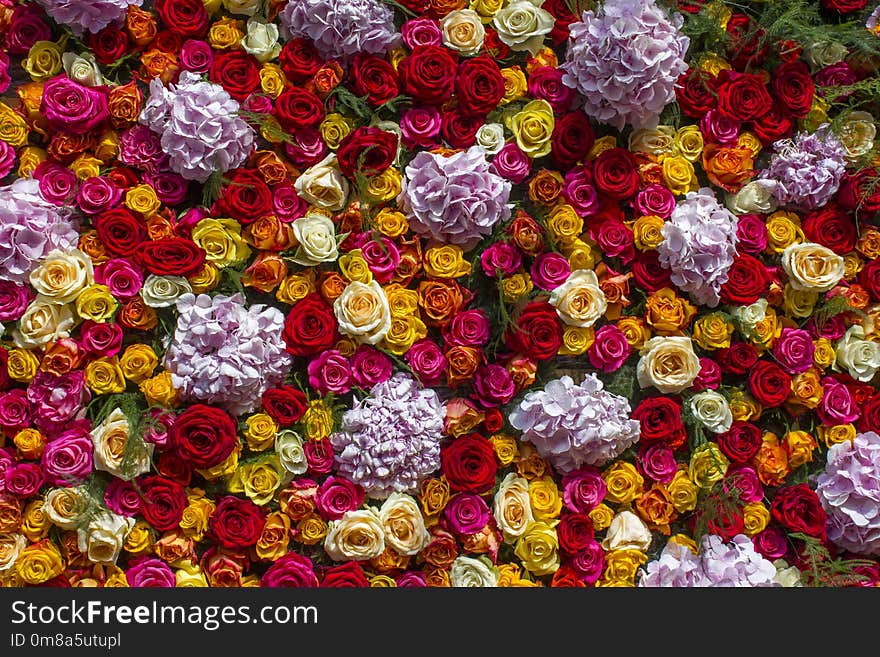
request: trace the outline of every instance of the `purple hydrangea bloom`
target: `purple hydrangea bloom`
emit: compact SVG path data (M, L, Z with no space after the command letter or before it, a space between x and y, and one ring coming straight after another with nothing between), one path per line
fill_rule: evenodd
M509 416L511 425L522 432L522 439L534 444L539 454L563 473L568 473L585 464L600 466L615 458L640 439L640 423L630 418L630 406L627 399L604 390L603 382L594 375L590 374L577 386L569 375L547 383L543 390L529 392Z
M780 585L774 580L777 573L774 564L755 551L752 541L746 535L738 534L727 544L717 535L707 535L702 538L700 554L696 555L685 546L668 541L659 558L648 563L641 573L639 587L775 587Z
M702 188L695 192L688 192L685 198L678 204L660 231L664 239L657 247L660 265L671 270L671 281L679 288L688 293L694 302L711 307L717 306L720 300L720 289L727 280L729 270L734 261L737 241L737 217L718 203L712 190L708 188Z
M690 39L679 31L684 20L678 13L671 17L651 0L608 0L595 11L584 11L581 22L571 24L566 59L561 68L565 73L562 78L563 83L581 93L585 114L621 130L627 123L635 128L653 127L666 105L676 98L674 88L677 80L688 68L684 58Z
M395 31L393 10L384 4L375 0L291 0L277 17L286 30L288 36L310 38L322 56L328 59L347 59L360 52L380 55L399 40L400 35Z
M11 185L0 187L0 279L26 285L30 273L49 252L56 249L67 252L77 246L79 222L71 217L69 211L46 201L40 193L38 181L33 179L17 179Z
M254 147L254 131L238 114L240 106L220 85L202 81L196 73L183 72L178 84L166 89L159 78L154 78L150 85L150 96L141 113L139 122L161 135L161 148L169 157L170 169L186 179L204 183L216 171L224 172L242 166Z
M369 397L359 401L344 414L341 430L331 435L330 440L336 453L337 472L362 487L373 498L384 499L394 492L415 493L422 479L440 468L440 450L445 412L442 404L435 390L423 388L407 373L398 373L393 377L372 387Z
M827 531L829 539L837 545L856 554L880 555L880 436L872 431L858 435L851 441L846 441L833 445L828 451L825 471L817 479L817 494L828 516Z
M140 7L144 0L38 0L48 15L59 24L68 25L76 36L81 36L86 32L95 33L112 24L120 24L125 17L128 7L132 5Z
M461 246L467 250L474 247L482 238L490 234L495 225L510 218L512 205L508 203L512 183L493 172L481 148L474 146L448 157L423 151L417 154L406 168L406 175L398 201L410 219L410 226L417 234Z
M772 193L780 205L803 211L813 210L824 206L838 190L846 166L846 152L840 141L825 124L812 134L799 133L792 139L776 141L769 167L761 172L759 178L772 182Z
M246 308L241 295L211 297L205 294L197 295L186 293L177 300L178 319L176 329L166 355L166 367L171 373L174 387L179 390L183 399L219 405L236 415L252 411L259 405L262 395L267 389L283 382L291 363L282 335L285 317L278 309L259 304Z

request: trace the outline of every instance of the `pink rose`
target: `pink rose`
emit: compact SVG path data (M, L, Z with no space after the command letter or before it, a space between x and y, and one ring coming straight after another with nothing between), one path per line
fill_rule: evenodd
M41 457L41 465L48 484L59 486L67 486L86 479L92 473L93 463L93 445L87 429L76 427L66 431L52 441L48 443Z
M405 112L401 117L400 126L404 145L408 148L422 147L428 149L437 147L437 137L441 128L441 117L438 109L434 107L416 107Z
M374 385L390 378L393 370L393 364L389 357L377 349L368 345L360 345L352 355L350 361L352 378L357 386L368 390Z
M673 450L667 445L663 443L655 443L645 446L639 450L637 462L639 471L654 481L665 484L671 482L676 473L678 465L675 458Z
M98 214L115 206L121 201L122 191L111 179L103 177L91 177L82 182L77 193L77 204L84 213L92 215Z
M823 391L823 398L816 410L820 420L824 425L831 426L853 422L860 417L860 412L847 387L835 379L826 376L822 381Z
M80 335L80 343L84 350L99 357L111 357L116 355L121 351L123 336L123 332L120 326L116 324L94 322L87 319L82 325Z
M351 386L351 370L349 362L339 351L334 349L325 351L310 362L307 369L309 383L320 395L325 396L330 393L339 395L347 393Z
M631 352L631 347L622 331L614 325L608 324L598 329L595 333L594 342L586 351L591 364L596 368L604 372L612 372L618 370L628 358Z
M781 333L774 346L773 351L774 356L785 371L792 375L804 372L812 368L815 346L809 334L806 330L787 327L782 329Z
M500 406L510 401L516 393L516 387L509 372L505 367L495 364L491 364L478 369L475 378L474 387L475 399L487 408Z
M317 508L322 518L326 520L338 520L348 511L356 510L364 502L365 492L361 487L342 477L331 475L319 487L315 500Z
M107 286L114 297L123 301L133 298L138 294L143 284L143 273L127 258L114 258L95 268L95 278L96 282Z
M51 79L45 83L40 110L53 129L78 134L84 134L94 130L109 118L106 87L87 87L76 82L62 74Z
M665 219L670 216L676 205L674 196L670 190L664 186L656 183L648 185L637 193L634 203L634 208L639 215L654 215Z
M27 427L30 423L32 418L32 405L28 399L25 391L20 389L14 389L4 394L0 394L0 426L10 429L17 430Z
M446 357L438 345L432 340L425 338L415 342L405 355L405 360L424 386L437 385L442 380L447 364Z
M17 463L6 469L5 476L5 490L12 495L21 498L27 498L36 494L44 482L43 474L39 466L35 463L24 462L26 463Z
M531 269L531 277L535 285L540 288L546 290L552 290L559 286L567 279L571 272L571 268L567 258L556 252L546 252L538 255L534 260Z
M68 205L76 198L78 182L76 176L73 171L50 160L45 160L34 169L33 177L39 181L40 194L49 202L61 206Z
M104 499L107 508L116 513L128 517L132 517L138 515L141 511L142 504L140 494L132 482L119 479L114 477L110 482L105 490Z
M449 323L443 327L443 337L447 346L471 346L481 348L488 343L490 336L490 323L484 312L478 309L471 309L456 314Z
M31 300L32 294L29 287L3 280L5 281L0 281L0 322L8 322L18 320L23 314Z
M496 242L483 251L481 255L481 263L483 271L488 278L499 278L507 276L515 272L522 265L522 257L519 251L513 244L506 242Z

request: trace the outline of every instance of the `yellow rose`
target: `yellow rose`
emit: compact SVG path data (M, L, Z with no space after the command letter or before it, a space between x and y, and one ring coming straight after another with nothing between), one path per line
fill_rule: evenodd
M255 413L247 418L246 422L246 426L243 432L248 448L254 451L263 451L274 445L276 435L278 431L278 426L268 414L264 413Z
M167 371L163 371L158 374L150 378L143 381L138 384L140 390L150 405L169 407L173 407L177 405L179 401L178 391L173 386L171 373Z
M717 444L713 442L708 442L696 448L692 453L688 469L688 476L698 488L708 489L723 478L729 465L728 459L721 451Z
M559 355L576 356L584 354L594 342L595 336L595 332L593 328L583 328L572 326L565 326L563 333L563 343L559 350Z
M844 424L831 426L819 425L817 429L818 434L825 444L829 448L833 445L849 440L850 442L856 437L857 433L853 423Z
M32 428L26 428L17 432L13 439L13 443L22 457L28 459L39 459L43 452L46 444L46 439L40 432Z
M68 166L74 173L78 180L82 181L90 178L99 176L104 165L103 160L86 154L82 154Z
M730 346L734 327L732 322L721 313L715 312L698 318L694 323L692 335L694 341L702 348L708 350L722 349Z
M544 522L534 522L528 529L517 541L514 553L521 561L526 570L538 576L554 573L559 568L558 541L556 530Z
M39 359L29 350L15 348L8 351L7 372L10 378L16 381L28 383L35 377L39 363Z
M740 390L734 390L731 394L729 404L734 420L741 421L748 421L756 419L761 415L763 409L759 403L747 392Z
M805 237L800 225L800 220L794 213L783 211L776 211L766 219L767 235L767 252L780 254L791 244L803 242Z
M489 439L492 444L494 450L497 458L502 467L512 464L518 453L518 442L514 437L504 434L494 434Z
M48 539L44 539L36 543L26 546L21 552L16 562L17 573L25 583L33 585L41 584L61 574L64 570L64 564L61 554L52 542Z
M654 249L664 240L661 230L665 222L663 219L655 215L646 215L638 218L634 223L632 228L634 236L635 246L641 251L646 251Z
M212 500L206 497L199 497L190 500L188 505L184 510L179 525L185 536L189 537L196 541L201 541L208 527L208 522L216 507Z
M261 506L268 504L281 484L283 469L277 456L272 456L255 462L240 464L228 484L228 491L232 493L243 493L255 504Z
M205 575L197 564L187 563L185 561L184 566L175 570L175 588L204 588L209 586Z
M519 66L500 69L504 81L504 86L505 90L504 95L499 103L502 106L513 102L523 97L527 90L527 81L525 75Z
M269 63L264 63L259 71L261 91L274 100L282 93L287 83L287 81L281 69L277 64Z
M94 149L95 158L100 161L101 164L106 165L110 163L118 154L119 138L119 134L113 130L108 130L101 136L97 145ZM84 180L84 176L87 172L83 162L79 161L79 165L74 170L77 176L80 180Z
M226 477L231 477L235 472L238 467L239 459L242 449L241 445L239 442L232 453L224 461L219 464L207 469L199 469L195 471L208 481L212 481Z
M470 274L472 269L471 264L464 259L461 247L449 243L429 248L424 255L424 270L427 275L436 278L456 278Z
M536 520L552 520L558 518L562 508L562 499L555 483L551 477L542 477L544 478L534 480L529 483L529 496L532 509Z
M601 503L589 513L595 531L603 531L609 527L615 515L613 510L603 503Z
M666 156L662 158L661 166L661 170L664 182L667 188L675 195L683 195L690 191L696 191L699 186L694 169L693 164L687 159L682 156Z
M372 274L366 261L363 257L361 249L355 249L347 253L341 255L337 263L340 269L340 273L350 282L357 282L365 284L369 284L372 280Z
M638 550L632 549L623 549L621 550L612 550L605 554L605 564L603 578L608 581L622 582L630 585L634 583L635 578L639 568L647 562L647 555Z
M275 561L288 552L291 524L290 517L276 510L268 515L255 549L258 558L265 561Z
M371 177L363 191L364 199L369 203L375 205L383 204L397 197L401 193L402 177L399 171L395 167L390 167L378 175Z
M805 431L799 430L790 431L784 435L785 448L788 455L788 462L791 469L798 467L813 460L813 452L817 446L816 442L812 436Z
M327 534L328 528L325 522L316 514L312 514L300 520L297 524L297 532L294 536L294 539L306 545L315 545L323 541Z
M624 461L617 461L604 471L602 475L607 487L606 499L611 502L621 504L627 504L641 496L645 480L631 463Z
M772 347L776 340L781 334L782 327L778 319L775 309L768 307L765 311L764 318L756 322L751 332L750 338L753 343L766 348Z
M805 318L810 317L813 313L815 306L819 299L819 293L815 291L795 289L792 285L787 283L783 291L783 309L787 315L797 318Z
M737 141L737 148L744 148L751 152L750 153L754 159L760 154L763 149L763 145L761 141L754 133L748 131L744 131L739 134Z
M29 501L23 513L22 517L21 532L30 542L34 543L46 537L53 525L52 521L48 514L44 511L44 500L41 498L36 498Z
M695 541L690 537L684 534L675 534L669 537L667 542L684 546L685 547L695 554L698 554L699 549Z
M192 239L194 243L204 249L206 253L206 259L220 268L245 260L251 256L251 250L247 243L241 238L241 225L233 219L220 219L206 218L197 223L192 232Z
M697 125L689 125L681 128L677 131L674 140L675 149L679 152L682 157L691 162L699 161L704 144L702 133Z
M532 291L534 287L532 280L528 273L520 272L507 277L502 280L502 292L505 303L514 303L518 300Z
M123 549L127 552L133 555L142 554L151 550L153 543L153 531L149 524L144 520L137 520L135 524L128 534L123 544Z
M748 504L744 506L743 511L744 533L750 537L754 536L764 530L767 526L770 519L770 513L762 503L758 502Z
M216 288L220 281L220 274L219 270L213 263L205 262L201 270L187 279L192 287L194 294L201 294L206 293Z
M427 336L427 327L418 315L413 315L401 317L392 315L391 325L381 342L380 346L387 349L396 355L401 356L408 351L414 342Z
M583 232L584 226L584 220L576 212L573 207L565 203L559 203L550 212L547 218L547 227L551 234L554 240L562 242L572 239L578 236Z
M57 43L50 41L36 41L30 49L26 58L22 60L21 65L34 81L41 82L48 80L61 72L63 66L61 57L63 50Z
M339 145L351 132L352 126L349 120L341 114L334 112L327 115L319 126L319 130L324 141L328 148L335 151Z
M87 319L97 322L106 322L112 317L116 310L118 304L106 285L94 284L86 288L77 296L75 305L77 313L82 319Z
M309 440L316 441L328 436L333 432L333 422L332 411L323 400L318 399L310 401L309 405L302 419L305 437Z
M864 262L859 258L858 254L852 252L843 255L844 263L844 272L845 270L844 278L850 280L856 277L863 268Z
M7 142L11 146L19 148L27 144L29 131L25 118L4 103L0 102L0 140ZM31 170L41 161L45 160L46 154L44 150L29 146L30 150L26 149L21 153L20 173L25 165L25 156L34 161Z
M631 347L635 350L640 350L651 337L651 332L649 328L642 318L633 316L626 316L617 321L617 326L624 335Z
M125 378L135 383L140 383L151 376L158 364L158 360L157 356L151 347L145 344L132 344L127 347L120 358L120 366Z
M553 110L547 101L540 99L529 102L516 114L512 118L510 128L519 147L525 154L532 158L542 157L550 153L551 139L555 123Z
M560 244L561 252L567 257L572 271L580 269L594 269L601 258L601 252L579 238L575 237Z
M504 3L503 0L470 0L470 8L478 14L479 14L482 22L485 23L491 22L492 17L498 12Z
M125 199L125 206L129 209L142 215L147 216L154 214L160 209L161 203L158 198L153 187L147 184L140 184L131 188L126 192Z
M791 384L792 396L797 403L812 409L817 407L821 401L823 396L823 391L820 374L817 370L812 368L804 372L793 376Z
M215 49L219 50L237 48L245 34L242 21L237 20L230 17L223 17L214 23L211 27L208 34L208 39L211 46Z
M34 170L39 164L47 159L48 155L44 149L33 146L26 146L18 151L19 159L19 166L17 172L18 176L22 178L27 178L31 177ZM10 131L14 131L15 127L13 122L6 124L7 118L4 114L3 110L6 106L0 103L0 139L6 141L10 140L4 138L4 134ZM24 129L25 141L27 138L27 129L25 125Z
M306 273L293 274L285 278L281 283L276 291L275 297L278 301L292 305L309 294L315 292L315 287L314 270L309 269Z
M613 135L609 134L598 138L595 140L593 145L587 156L587 160L591 161L597 158L602 153L609 149L617 147L617 138Z
M836 353L833 346L829 340L825 338L820 338L814 341L814 363L819 369L823 370L830 366L834 361L836 357Z
M94 394L111 394L124 392L126 385L125 378L117 357L102 357L89 362L85 369L85 383Z
M688 475L686 466L681 465L672 480L667 486L667 490L670 494L673 506L677 512L682 513L693 511L696 507L699 489L695 485Z
M376 229L385 236L392 238L398 237L406 233L409 227L407 219L401 212L393 210L384 207L373 219L372 222Z

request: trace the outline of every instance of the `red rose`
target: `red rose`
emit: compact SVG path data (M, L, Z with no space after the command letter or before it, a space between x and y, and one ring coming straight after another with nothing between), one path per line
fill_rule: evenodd
M844 14L852 13L863 9L867 6L868 0L822 0L821 5L826 9Z
M791 63L786 63L778 67L773 74L772 89L776 98L791 115L797 118L802 118L807 115L812 105L815 85L806 64L798 61Z
M734 421L728 431L718 435L717 439L718 445L724 455L734 463L747 463L759 452L762 442L762 432L760 428L752 423L741 421Z
M89 33L87 40L87 44L91 52L95 55L95 59L98 63L106 66L112 64L126 54L129 48L129 38L127 32L111 25L95 33Z
M745 529L744 520L741 510L737 508L728 506L723 506L718 508L714 516L707 521L707 528L710 534L717 535L728 541L738 535L743 533Z
M232 550L243 549L253 547L257 543L265 523L264 511L250 501L232 496L224 496L219 502L209 521L209 529L211 534L220 546Z
M719 75L718 102L718 109L724 115L737 121L750 121L756 119L771 109L772 100L761 77L755 74L748 74L738 73L734 71L724 70Z
M443 47L431 45L415 47L411 54L399 63L398 72L403 92L418 101L434 105L440 105L452 96L457 70L456 56L449 50Z
M562 344L563 329L555 309L545 301L534 301L527 304L516 320L516 325L508 330L506 337L506 345L510 350L537 360L546 360L555 356Z
M349 73L353 92L358 96L367 96L367 101L374 106L379 106L399 95L399 87L396 73L392 65L385 60L373 55L358 53L353 59Z
M311 40L304 38L293 38L283 46L278 58L279 64L286 78L294 85L300 85L313 77L324 63Z
M485 31L485 37L483 43L483 49L487 55L497 60L506 60L510 53L510 48L502 42L496 30L490 26L486 26Z
M801 533L818 538L824 538L827 516L815 492L805 483L778 489L771 505L771 514L774 520L791 533Z
M183 460L179 455L173 452L163 452L159 457L156 463L156 471L162 476L183 486L187 486L190 484L193 470L191 465Z
M441 468L453 491L480 494L488 492L495 484L497 466L494 450L489 440L478 434L473 433L462 436L447 443L441 447Z
M672 398L664 396L643 399L632 413L632 418L640 422L640 440L644 443L663 443L674 449L681 447L687 438L686 430L682 421L682 409L680 404Z
M138 483L142 497L142 511L145 518L154 528L160 531L169 531L177 528L188 502L184 488L180 484L160 476L151 476L141 479Z
M732 15L727 24L726 28L729 38L727 50L727 59L736 70L744 70L749 67L759 66L765 60L768 49L764 39L765 33L752 18L744 14L738 13Z
M127 209L120 207L105 211L95 217L93 221L97 234L105 248L113 255L122 256L132 256L147 238L146 224Z
M557 531L560 549L564 552L571 554L577 553L587 548L594 539L594 529L592 521L589 515L582 513L568 513L563 515L557 527Z
M809 213L803 218L802 227L804 233L809 240L823 245L840 255L844 255L854 249L858 237L855 222L838 204L831 202L822 208Z
M748 305L755 302L766 294L770 281L770 277L764 264L759 260L747 254L737 254L728 273L728 280L722 286L720 296L722 303L733 305Z
M281 427L291 426L302 418L306 410L308 401L304 393L292 386L283 386L267 389L262 397L262 406L265 412Z
M10 55L27 55L34 44L39 41L52 40L52 30L46 21L45 14L40 6L33 4L20 4L12 10L5 36L5 45ZM6 12L10 8L10 4L5 4Z
M272 192L259 173L252 169L238 169L228 177L229 183L224 187L222 195L212 210L212 216L227 216L235 219L243 224L249 224L265 216L273 213Z
M206 256L205 251L190 240L177 237L167 237L159 240L145 242L136 255L142 266L152 274L161 275L191 276L199 272L204 264Z
M465 113L482 117L497 108L498 104L505 94L505 84L498 65L494 60L486 56L479 56L465 61L459 66L455 83L455 88L460 106Z
M551 140L551 155L553 159L560 167L567 169L586 158L595 141L595 134L585 114L580 110L559 116L556 120Z
M576 570L570 566L563 564L554 573L550 583L551 588L582 588L588 586L580 577Z
M276 100L274 114L280 125L287 131L296 132L305 128L312 128L318 125L325 117L324 104L313 92L289 84Z
M880 260L872 260L865 265L858 274L858 281L868 292L874 300L880 300Z
M212 82L219 84L234 98L239 101L243 101L249 95L260 87L260 70L259 65L255 57L242 51L226 51L215 55L210 71L209 78Z
M293 305L286 318L283 335L287 346L286 350L295 356L312 356L332 347L336 341L338 336L337 325L332 308L318 293L311 293Z
M645 252L638 252L631 265L633 277L638 286L650 294L666 287L671 287L671 271L662 267L659 262L659 256L656 250L652 250Z
M859 432L866 432L871 431L880 432L880 390L861 406L861 415L856 421L856 427Z
M184 461L199 469L206 469L216 466L229 457L238 442L236 423L230 415L221 409L201 404L195 404L183 411L172 424L169 434L170 445Z
M156 0L154 7L165 26L172 31L185 37L201 37L207 32L209 18L204 3L200 0Z
M604 150L594 161L592 169L594 183L598 191L615 200L624 200L630 198L639 190L639 178L634 157L628 150L617 147Z
M484 124L484 119L478 116L468 115L457 108L443 113L441 121L441 135L451 148L466 148L474 144L478 130Z
M843 208L852 212L859 212L860 216L880 212L880 187L874 183L878 175L878 171L874 168L864 168L854 172L847 172L844 176L837 196L837 200Z
M768 146L774 142L787 137L791 135L795 127L795 123L775 102L766 113L756 119L752 123L752 131L759 139L763 145Z
M555 17L555 22L550 34L554 46L559 46L569 38L569 26L573 23L578 21L578 17L575 16L564 0L546 0L541 7Z
M150 43L150 47L160 50L165 53L177 53L181 50L183 42L183 37L179 34L169 30L160 30Z
M340 171L348 178L355 179L357 172L366 177L372 177L380 174L392 164L397 154L398 146L398 138L394 133L375 127L362 126L357 128L343 139L337 151L337 158Z
M729 348L720 349L716 351L715 356L720 367L723 372L732 374L741 375L747 372L754 366L758 359L758 354L756 349L753 345L743 342L733 342Z
M361 566L356 561L351 561L344 564L330 568L325 569L320 585L323 588L362 588L369 587L370 583L367 579Z
M696 68L691 68L679 77L676 89L676 99L683 114L691 118L701 118L710 110L717 106L717 78L706 71Z
M773 362L761 360L752 369L748 380L749 388L752 394L759 403L766 407L776 407L782 405L791 392L791 378L780 366Z

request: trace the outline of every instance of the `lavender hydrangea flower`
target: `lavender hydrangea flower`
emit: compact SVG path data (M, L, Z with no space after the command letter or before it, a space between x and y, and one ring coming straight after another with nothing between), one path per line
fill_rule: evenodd
M347 59L360 52L382 55L399 40L400 35L395 31L393 10L377 0L291 0L278 16L288 36L310 38L322 56L328 59Z
M712 190L708 188L702 188L695 192L688 192L685 198L678 204L660 231L664 239L657 247L660 265L671 270L671 281L679 288L688 293L694 302L711 307L717 306L720 300L720 289L726 281L736 253L738 219L730 211L718 203Z
M0 187L0 279L26 285L30 273L49 252L56 249L66 252L76 247L78 240L79 221L71 216L69 211L46 201L41 194L38 181L33 179L17 179L11 185Z
M772 193L780 205L803 211L810 211L824 206L838 190L846 166L846 150L838 139L825 124L813 133L799 133L792 139L781 140L774 143L774 153L768 168L760 173L759 178L773 182Z
M838 546L857 554L880 555L880 436L872 431L858 435L851 441L846 441L833 445L828 451L825 471L817 479L817 494L828 516L827 531L829 539Z
M238 114L240 105L219 85L203 81L195 73L183 72L178 84L166 89L159 78L154 78L150 85L150 96L141 113L139 121L161 135L161 149L170 156L169 167L184 178L204 183L215 171L226 172L243 164L251 152L254 144L254 131Z
M448 157L423 151L416 155L404 171L406 175L398 201L410 219L410 226L416 233L443 242L456 244L466 249L473 248L480 239L490 234L496 223L510 219L512 205L508 203L512 183L493 172L480 146L473 147Z
M571 377L567 375L549 382L543 390L529 392L509 416L511 425L522 432L522 439L534 444L539 454L564 474L570 472L585 464L600 466L615 458L640 439L640 423L630 418L630 406L627 399L604 390L603 382L590 373L581 384L576 385Z
M436 392L422 387L407 373L398 373L393 377L373 386L368 397L355 403L354 407L344 414L341 430L331 435L330 440L336 453L337 472L363 487L369 496L379 499L387 498L392 492L415 493L422 479L440 468L440 449L445 411Z
M184 399L219 405L236 415L252 411L258 406L265 390L283 382L291 363L282 335L285 316L277 309L259 304L246 308L241 295L211 297L205 294L186 293L177 300L178 319L176 329L165 357L165 365L172 375L172 383Z
M585 114L621 130L627 123L635 128L653 127L666 105L675 98L674 88L677 80L688 68L684 58L690 39L679 31L684 19L677 13L671 17L651 0L608 0L595 11L584 11L581 22L571 24L566 59L561 67L564 73L562 82L582 94Z
M668 541L659 558L648 563L642 571L638 586L643 587L776 587L780 585L774 579L778 573L774 564L755 550L752 542L746 535L738 534L727 544L717 535L707 535L703 537L699 556L685 546Z
M86 32L95 33L112 24L120 25L126 14L127 8L133 5L139 7L143 4L143 0L38 0L46 12L56 23L68 25L76 36L81 36Z

